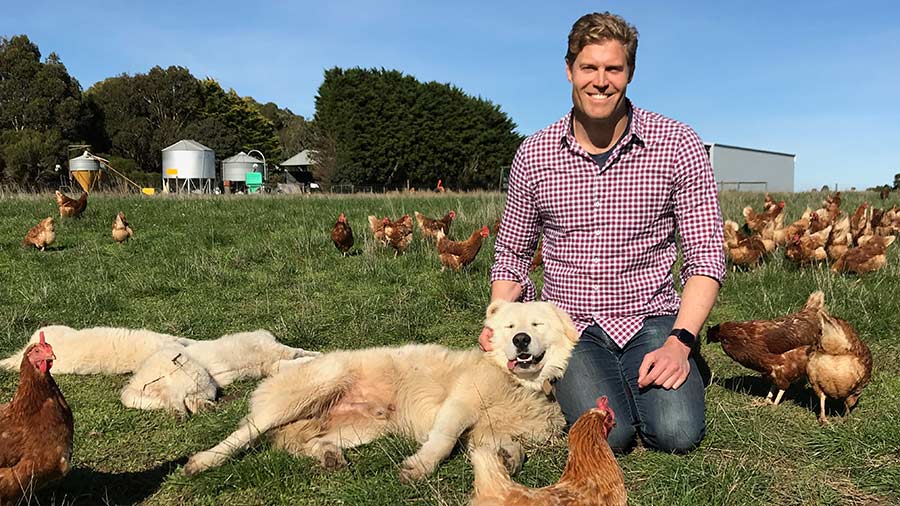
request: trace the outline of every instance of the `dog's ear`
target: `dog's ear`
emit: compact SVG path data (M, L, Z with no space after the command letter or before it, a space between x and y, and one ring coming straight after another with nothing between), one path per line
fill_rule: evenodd
M493 317L499 310L503 306L509 302L501 300L495 300L487 307L485 319L487 320Z
M569 340L575 344L581 338L568 314L551 302L546 302L560 320L564 329L564 333Z

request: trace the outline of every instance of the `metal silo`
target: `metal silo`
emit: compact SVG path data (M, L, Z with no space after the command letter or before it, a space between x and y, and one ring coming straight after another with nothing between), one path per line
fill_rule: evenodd
M101 174L99 161L86 151L80 156L69 160L69 170L71 177L75 178L84 191L91 191L95 185L99 182Z
M193 140L182 140L162 150L162 167L163 187L164 191L176 192L211 193L213 182L215 178L215 154L213 150Z
M249 172L262 172L263 165L263 161L249 155L242 151L235 155L222 161L222 179L228 181L238 181L242 182L246 181L246 174Z

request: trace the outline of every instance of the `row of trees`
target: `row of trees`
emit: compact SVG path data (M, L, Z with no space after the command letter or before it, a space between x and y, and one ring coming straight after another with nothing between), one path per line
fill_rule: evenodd
M159 181L161 149L183 138L198 140L224 158L242 150L259 149L272 160L282 160L304 149L315 150L314 177L321 182L379 186L433 186L438 178L452 188L481 188L495 185L499 167L508 166L521 139L509 117L488 100L470 97L452 85L421 82L396 70L328 69L317 95L315 117L312 122L272 103L262 104L224 88L212 79L197 79L184 67L154 67L145 74L121 75L100 81L84 92L54 52L42 60L38 47L23 35L0 40L0 179L26 185L52 185L58 180L53 168L68 157L67 145L90 144L95 153L107 156L119 170L140 181Z

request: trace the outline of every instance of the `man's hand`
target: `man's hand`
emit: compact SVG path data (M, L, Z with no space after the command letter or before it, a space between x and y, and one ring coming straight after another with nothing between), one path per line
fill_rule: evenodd
M670 335L664 345L658 349L646 354L639 369L638 387L642 388L654 385L667 389L678 389L686 380L690 371L690 365L688 359L691 349Z
M487 352L492 350L491 340L493 333L492 329L487 327L483 327L483 329L479 336L478 340L480 346L483 351Z

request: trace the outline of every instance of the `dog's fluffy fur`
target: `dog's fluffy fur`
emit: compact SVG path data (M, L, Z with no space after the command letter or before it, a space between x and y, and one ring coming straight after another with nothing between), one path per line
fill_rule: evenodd
M181 414L193 413L213 405L219 388L226 387L237 379L267 377L275 373L285 364L295 365L314 358L318 353L290 347L278 342L270 332L262 330L227 335L215 340L205 341L182 340L188 346L174 345L163 348L146 360L121 392L121 400L125 406L141 409L169 409Z
M0 367L16 371L20 366L23 354L29 344L39 342L40 332L44 333L47 342L52 344L56 358L53 369L53 374L121 374L133 372L152 355L164 347L192 341L170 335L153 332L145 329L134 329L99 327L77 330L66 326L54 325L38 329L31 337L27 345L7 359L0 361Z
M189 475L219 465L263 434L271 431L276 445L294 454L312 456L329 469L341 467L345 462L342 449L364 444L388 433L413 437L423 445L402 463L401 475L404 480L418 479L432 472L463 436L471 448L487 446L504 456L506 465L515 472L525 457L519 439L544 441L562 428L564 421L557 404L540 391L543 383L561 377L578 336L568 316L550 303L534 302L525 304L496 302L489 306L485 325L493 329L493 351L453 350L437 345L409 345L327 353L306 363L286 368L260 384L252 395L250 412L237 429L217 446L192 456L184 470ZM510 347L514 336L525 332L531 341L527 349Z

